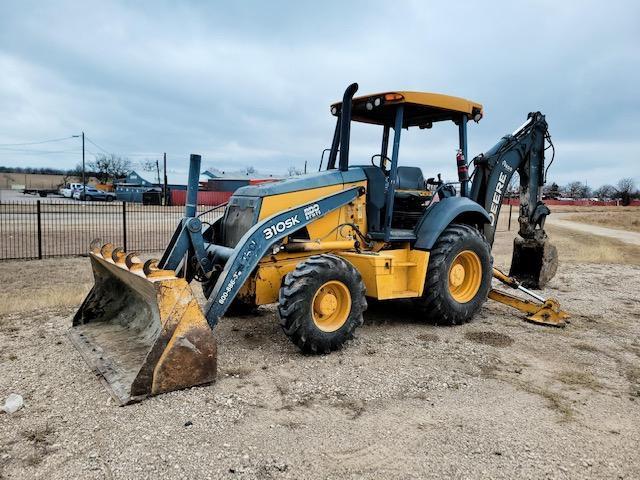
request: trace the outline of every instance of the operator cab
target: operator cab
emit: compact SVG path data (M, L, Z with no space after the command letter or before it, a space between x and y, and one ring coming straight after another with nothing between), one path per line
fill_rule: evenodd
M427 208L436 200L457 194L454 184L444 184L438 174L438 180L431 178L426 181L420 167L398 166L401 130L410 128L429 129L437 122L452 121L459 129L459 148L457 158L460 196L468 196L469 180L466 161L467 155L467 121L472 120L478 122L482 117L483 108L481 104L458 97L432 93L402 91L381 93L351 98L357 89L357 83L347 89L343 102L336 103L331 106L331 113L338 118L326 169L338 169L361 168L368 179L367 204L368 230L371 238L388 242L416 240L415 229ZM369 165L349 166L350 123L352 121L382 126L382 136L380 153L373 155ZM390 135L393 130L393 135L390 147Z

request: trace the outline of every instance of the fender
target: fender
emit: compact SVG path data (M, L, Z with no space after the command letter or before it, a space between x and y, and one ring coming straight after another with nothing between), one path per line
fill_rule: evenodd
M447 197L432 205L423 215L416 228L416 234L417 238L414 248L421 250L431 250L444 229L454 221L461 223L476 225L483 225L491 222L490 217L484 208L472 200L466 197Z
M219 319L223 316L240 289L246 281L264 255L268 253L277 242L314 221L358 198L365 190L361 187L353 187L321 198L271 216L253 226L240 240L225 265L224 269L217 280L205 309L205 315L212 330L217 324Z

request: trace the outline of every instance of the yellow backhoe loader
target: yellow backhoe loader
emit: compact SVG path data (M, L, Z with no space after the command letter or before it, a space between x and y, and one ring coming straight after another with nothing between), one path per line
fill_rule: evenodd
M467 123L481 120L484 108L479 103L446 95L403 91L380 93L353 98L358 84L348 86L341 102L330 106L337 123L325 168L318 172L274 183L242 187L233 194L222 217L205 226L195 213L201 157L192 154L185 213L161 259L142 263L136 253L128 253L109 244L92 243L90 255L96 283L74 318L69 337L122 405L158 393L213 382L216 374L216 341L212 331L228 310L250 310L260 305L277 303L283 332L305 353L326 353L341 348L362 323L368 297L379 300L412 299L427 321L443 324L460 324L470 320L488 297L524 311L531 322L563 326L567 317L555 300L546 300L528 289L542 287L557 271L557 254L543 230L548 209L540 199L546 171L544 163L545 141L552 145L543 114L531 112L524 124L485 153L474 158L474 173L469 176L467 158ZM399 166L402 129L429 129L437 122L454 124L458 131L459 143L456 157L458 182L448 183L432 178L425 180L419 167ZM515 241L510 277L493 269L491 249L505 189L515 171L520 177L519 237ZM379 150L358 165L350 165L350 128L353 121L379 127L382 135ZM531 301L492 289L492 277L533 297ZM202 310L195 300L189 283L200 282L208 302Z

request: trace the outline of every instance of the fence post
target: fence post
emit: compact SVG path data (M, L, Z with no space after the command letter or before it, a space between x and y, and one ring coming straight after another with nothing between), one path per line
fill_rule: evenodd
M122 214L123 236L123 247L126 252L127 250L127 234L126 213L126 201L122 201Z
M38 259L42 259L42 233L41 210L41 201L37 199L37 231L38 253Z

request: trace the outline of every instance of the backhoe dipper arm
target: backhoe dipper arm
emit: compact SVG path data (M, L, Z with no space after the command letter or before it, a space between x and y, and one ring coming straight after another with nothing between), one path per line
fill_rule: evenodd
M205 308L205 315L211 328L215 327L220 317L224 315L229 306L242 286L263 257L279 241L310 223L351 202L364 193L364 189L360 187L353 187L324 197L320 199L274 215L253 226L241 239L226 263L224 269L218 278Z
M546 236L543 229L545 218L549 211L542 201L542 187L544 183L544 142L548 136L548 126L543 115L539 112L530 113L526 122L512 134L504 137L488 151L474 158L475 170L470 197L485 208L490 216L491 222L485 225L484 234L492 245L504 194L514 173L518 171L520 179L520 194L519 233L522 238L543 241Z

